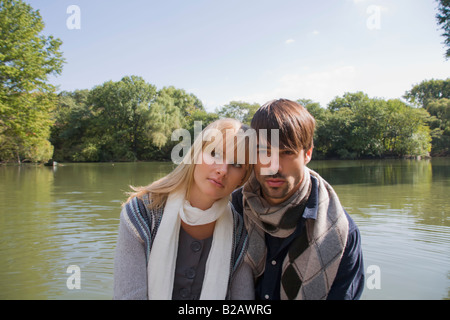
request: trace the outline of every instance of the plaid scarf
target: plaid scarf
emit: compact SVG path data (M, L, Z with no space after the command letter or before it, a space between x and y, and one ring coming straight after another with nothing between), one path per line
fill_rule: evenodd
M249 248L245 259L252 266L255 278L259 277L264 271L267 252L265 241L265 232L277 237L285 238L294 232L297 225L298 220L302 215L311 190L311 176L315 177L318 182L318 210L316 219L306 219L304 228L299 237L292 242L282 267L280 296L282 300L321 299L326 299L337 272L341 258L345 248L348 232L348 222L343 209L337 196L332 187L315 172L306 167L301 185L296 193L280 205L271 207L261 196L260 186L253 173L243 189L243 200L244 220L249 236Z

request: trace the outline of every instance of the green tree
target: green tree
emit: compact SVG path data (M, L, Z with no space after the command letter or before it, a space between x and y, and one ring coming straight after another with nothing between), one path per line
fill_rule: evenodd
M151 113L154 120L149 130L151 133L151 139L158 148L163 148L167 143L169 147L173 145L171 141L171 134L175 129L182 128L192 131L193 134L194 121L201 121L204 128L211 120L208 119L208 114L205 110L201 101L193 93L188 93L184 90L172 86L165 87L158 91L157 97L151 107Z
M250 125L252 119L254 114L260 105L256 103L253 104L241 101L231 101L230 103L219 108L216 112L221 118L233 118L238 120L245 124Z
M196 111L196 110L203 111L205 110L202 103L200 99L198 99L195 95L191 93L187 93L184 89L178 89L173 86L168 86L170 87L165 87L158 91L158 96L170 96L173 101L173 103L181 112L183 117L189 117L190 113Z
M174 129L183 128L184 120L182 110L176 106L176 99L166 90L162 90L158 92L156 99L152 103L150 107L150 118L153 120L147 124L147 133L148 137L154 146L161 148L171 141L171 135Z
M388 100L369 98L366 94L359 92L357 93L347 93L340 97L335 98L329 105L329 113L322 122L317 134L320 140L315 144L323 143L321 151L330 157L349 158L357 158L391 156L427 156L431 147L430 131L427 125L428 113L422 109L413 108L399 100Z
M406 92L404 96L405 99L414 105L422 107L426 109L429 102L436 99L440 99L445 98L450 99L450 77L445 80L434 79L428 80L423 80L420 84L414 85L412 89Z
M213 112L209 112L203 109L203 110L199 109L189 108L187 109L188 115L185 119L187 124L186 129L190 130L194 128L194 123L195 121L200 122L202 123L202 127L204 128L210 124L212 122L218 119L219 119L219 115L217 113Z
M351 159L358 157L354 149L351 141L353 137L352 133L355 126L354 112L348 107L342 107L338 111L330 112L324 122L316 129L318 140L314 144L316 149L322 152L325 157Z
M59 103L54 115L55 122L52 128L51 141L55 148L54 158L58 161L123 161L146 160L165 160L170 159L171 149L176 142L171 141L172 132L178 128L185 128L193 131L193 121L201 121L206 125L217 118L217 114L211 114L205 111L200 100L192 94L173 87L166 87L158 91L154 86L145 82L141 77L131 76L123 78L118 82L109 81L95 87L91 90L77 90L73 92L62 92L58 95Z
M333 131L338 132L337 137L340 139L332 138L333 146L329 149L342 158L377 157L383 155L382 134L382 128L384 113L381 99L370 99L367 94L360 92L354 93L346 93L341 97L337 97L329 103L328 109L331 113L329 119L330 123L332 124L331 128L326 128L326 136L334 136Z
M171 86L160 89L157 93L156 97L150 106L150 116L151 120L146 127L146 132L147 138L150 143L147 153L151 158L165 160L170 159L172 149L179 141L172 141L172 134L175 129L183 128L190 131L193 139L194 121L201 121L204 128L208 124L213 121L214 116L206 112L201 101L193 93L188 93L184 90Z
M44 28L44 24L39 12L34 10L31 6L20 0L0 0L0 160L10 160L14 158L19 162L23 160L36 161L46 161L52 156L52 147L48 140L52 121L51 112L57 102L54 95L55 89L48 81L48 75L57 75L61 73L64 60L59 49L62 42L52 36L40 35Z
M306 99L302 98L297 100L297 102L306 108L310 114L314 117L316 125L314 136L314 157L318 159L325 158L329 152L330 142L325 129L330 117L330 110L327 109L320 106L320 103L314 101L310 99Z
M129 76L123 78L117 82L109 81L99 86L94 87L90 92L88 102L89 106L92 110L93 123L92 134L90 134L95 140L88 141L86 147L89 154L95 155L95 149L100 153L98 158L102 161L117 160L138 160L138 147L142 140L144 131L150 120L150 104L155 97L156 93L156 87L146 82L143 78L136 76Z
M441 27L443 31L444 43L447 48L446 53L445 55L447 59L450 57L450 0L437 0L439 4L438 9L438 13L436 14L436 18L438 23Z
M428 112L432 116L428 118L428 125L431 129L432 145L431 156L446 156L450 155L450 122L449 118L450 108L449 104L450 98L450 77L445 80L425 80L419 84L414 86L411 90L406 92L404 96L409 102L417 106L420 106Z
M436 156L445 156L450 155L450 99L446 98L438 99L429 102L427 106L427 110L431 116L429 123L431 131L433 149L432 150L432 154Z
M321 107L319 102L314 102L314 101L310 99L298 99L297 102L307 109L310 114L315 118L316 122L323 120L326 116L327 112L327 109Z
M328 109L331 111L337 111L341 109L342 108L349 108L353 110L357 109L359 105L363 105L368 103L370 99L369 99L368 95L362 92L350 93L346 92L342 97L335 97L328 105Z
M53 159L60 162L67 161L72 161L76 158L81 156L84 161L89 160L93 161L98 159L98 155L93 155L91 151L89 154L83 151L85 147L84 144L86 139L89 135L89 130L93 128L92 119L92 112L87 102L89 97L89 90L76 90L73 92L68 92L64 91L58 94L58 103L54 113L54 123L51 129L50 141L54 147Z
M431 139L430 130L427 124L429 116L428 112L422 109L413 108L398 99L385 101L385 117L383 122L385 127L383 137L384 151L386 155L403 156L427 156L431 150Z

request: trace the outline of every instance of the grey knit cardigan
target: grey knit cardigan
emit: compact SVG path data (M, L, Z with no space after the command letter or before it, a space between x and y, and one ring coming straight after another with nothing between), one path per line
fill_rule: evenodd
M147 265L153 242L164 214L164 208L157 210L149 210L150 199L147 195L140 199L136 197L123 206L120 217L119 234L116 248L114 266L114 299L147 299ZM248 246L248 237L242 216L231 205L233 216L233 245L232 256L230 260L230 275L228 288L227 299L249 300L254 298L254 286L252 270L243 260Z

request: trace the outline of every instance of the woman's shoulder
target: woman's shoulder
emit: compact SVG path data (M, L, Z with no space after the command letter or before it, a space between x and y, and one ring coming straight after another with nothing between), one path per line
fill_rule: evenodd
M233 192L231 196L231 202L233 209L241 215L243 214L243 187L241 187L233 191Z
M233 220L235 232L237 231L240 235L241 236L245 236L246 234L246 230L245 226L244 219L243 215L237 210L236 209L232 202L231 201L229 202L233 216Z
M135 196L129 199L128 200L123 206L125 210L129 213L137 214L144 217L148 215L150 215L162 210L162 208L153 208L152 203L152 195L149 193L144 194L139 196Z
M129 216L135 215L144 216L147 214L148 208L147 204L148 200L146 201L145 202L144 197L139 197L135 196L131 198L127 200L127 201L123 206L122 213L126 214Z
M244 220L242 215L236 208L232 201L229 202L229 203L233 216L233 217L235 228L239 228L240 229L244 228Z
M152 210L150 208L151 198L147 195L136 197L132 197L123 205L120 217L120 224L127 227L127 228L137 239L144 247L147 259L148 259L152 243L155 235L160 223L163 209Z
M135 233L139 234L140 238L145 238L152 233L153 230L159 223L163 210L161 209L151 210L151 195L145 194L139 197L135 196L128 200L124 205L122 209L121 216L121 220L124 220L127 224Z

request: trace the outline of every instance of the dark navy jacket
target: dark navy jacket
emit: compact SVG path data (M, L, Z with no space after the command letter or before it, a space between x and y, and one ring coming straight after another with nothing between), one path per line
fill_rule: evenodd
M281 270L284 259L287 254L292 241L300 235L304 225L305 219L316 219L318 206L318 187L316 178L312 177L312 190L301 218L298 222L295 232L290 236L286 238L278 238L265 233L266 244L267 248L267 259L264 274L257 279L256 284L255 295L256 299L267 300L280 300L280 292ZM360 232L357 225L344 209L349 225L349 231L346 246L334 281L327 298L329 300L355 300L360 298L364 288L364 271ZM232 193L232 204L238 213L243 214L242 195L242 187Z

